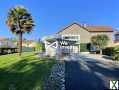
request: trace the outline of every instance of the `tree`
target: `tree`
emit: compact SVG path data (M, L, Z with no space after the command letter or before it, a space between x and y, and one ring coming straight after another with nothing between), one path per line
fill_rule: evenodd
M91 43L92 41L93 46L95 46L97 50L100 50L100 54L102 54L102 48L103 50L108 43L109 39L107 35L103 34L102 35L98 35L94 36L91 38Z
M35 51L41 51L42 49L42 47L40 43L38 42L36 42L35 47Z
M34 22L30 13L22 6L17 6L9 10L8 15L6 22L8 26L9 27L11 32L14 34L19 36L19 54L21 57L22 49L22 37L24 33L30 33L32 31L34 24Z

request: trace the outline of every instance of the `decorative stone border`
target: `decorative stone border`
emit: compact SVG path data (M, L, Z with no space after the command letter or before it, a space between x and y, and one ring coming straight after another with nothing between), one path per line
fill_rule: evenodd
M53 67L51 71L51 73L45 85L44 90L65 90L65 63L60 61L57 61L57 62Z

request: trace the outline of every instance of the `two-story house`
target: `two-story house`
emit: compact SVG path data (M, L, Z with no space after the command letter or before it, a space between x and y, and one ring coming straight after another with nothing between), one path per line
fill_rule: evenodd
M62 29L58 32L56 34L61 36L66 40L74 40L79 42L79 47L75 46L73 48L75 53L76 52L80 51L80 44L83 43L87 44L87 46L90 42L91 44L91 37L95 35L99 35L104 34L108 36L109 37L109 41L107 47L109 47L113 45L113 40L112 36L113 38L113 33L114 29L110 26L95 26L81 25L77 23L72 23L74 24L71 24ZM51 50L46 50L49 51Z
M74 24L69 25L63 29L58 32L57 34L64 35L68 35L66 36L72 37L72 35L76 35L80 37L80 43L90 43L91 41L91 37L95 35L104 34L108 36L109 38L108 46L111 46L113 44L113 40L112 36L113 38L113 33L114 29L110 26L91 26L81 25L77 23L72 23Z

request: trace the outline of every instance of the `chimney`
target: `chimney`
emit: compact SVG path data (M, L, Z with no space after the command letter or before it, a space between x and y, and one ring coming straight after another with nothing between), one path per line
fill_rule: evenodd
M83 24L83 28L84 26L86 29L87 25L88 24Z

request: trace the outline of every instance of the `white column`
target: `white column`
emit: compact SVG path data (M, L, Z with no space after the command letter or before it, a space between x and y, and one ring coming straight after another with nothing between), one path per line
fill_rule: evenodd
M56 60L60 60L61 54L61 49L58 41L56 41Z

